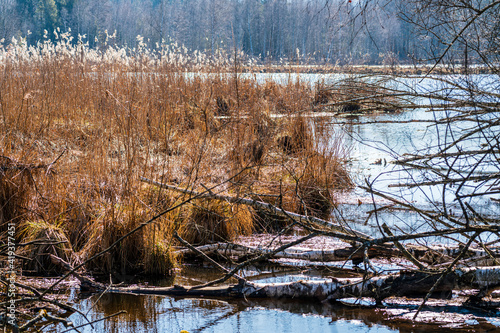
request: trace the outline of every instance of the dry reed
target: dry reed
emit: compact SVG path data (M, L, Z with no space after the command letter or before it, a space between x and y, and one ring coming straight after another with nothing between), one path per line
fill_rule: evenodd
M152 216L179 201L172 193L145 188L137 179L141 176L187 188L198 189L220 183L240 172L238 176L218 189L233 195L257 197L264 194L282 198L279 204L299 212L325 214L333 204L331 192L336 189L349 187L350 181L341 157L318 148L311 122L296 115L313 107L314 89L308 84L300 81L278 84L270 81L262 83L253 78L243 78L218 72L225 67L196 63L182 48L160 55L144 48L141 57L110 47L103 50L92 50L82 44L71 44L64 35L56 44L46 43L32 49L21 43L0 48L0 155L25 163L52 164L49 171L27 176L3 170L0 179L0 198L2 221L43 221L45 230L59 230L75 253L83 258L99 252ZM88 264L87 269L104 273L112 272L125 273L145 271L149 274L170 274L177 263L171 253L173 232L177 231L190 242L201 243L232 239L255 230L256 215L247 207L207 199L173 212L162 220L135 233L110 252ZM185 75L186 70L196 68L215 72L211 74ZM289 136L292 149L287 150L279 140Z
M222 241L231 241L240 235L248 235L252 233L253 229L253 211L249 206L228 203L217 200L207 199L202 200L197 200L193 204L187 211L184 221L181 221L181 226L179 231L182 238L193 244L204 244Z

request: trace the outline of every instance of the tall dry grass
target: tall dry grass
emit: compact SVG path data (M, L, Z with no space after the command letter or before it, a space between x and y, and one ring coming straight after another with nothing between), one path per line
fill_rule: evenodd
M31 48L21 43L0 48L0 154L3 158L0 182L1 224L14 220L30 235L62 233L59 238L81 259L99 252L155 214L183 200L185 196L147 186L138 180L142 176L186 188L198 190L221 183L239 173L238 177L218 187L217 191L236 196L264 197L285 208L309 214L326 215L334 204L332 191L352 186L342 161L343 154L322 144L332 136L328 131L315 131L313 122L300 114L313 106L314 88L300 81L282 85L224 73L224 59L215 64L198 54L188 59L186 50L153 52L144 47L132 50L115 49L91 50L83 42L73 43L68 35L63 34L57 43L46 42ZM182 207L129 237L111 251L88 265L87 269L101 273L116 272L122 274L144 270L149 274L169 274L175 268L177 259L172 254L173 232L177 231L193 243L202 243L233 239L256 229L257 214L249 208L205 199ZM21 166L44 165L39 171L30 173L28 177L7 170L14 160ZM188 74L186 69L202 69L212 74Z

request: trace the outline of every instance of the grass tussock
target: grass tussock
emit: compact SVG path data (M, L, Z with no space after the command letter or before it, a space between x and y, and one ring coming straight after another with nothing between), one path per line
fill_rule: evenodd
M199 192L218 183L217 193L258 198L296 212L325 216L334 204L334 192L352 186L343 162L345 153L329 142L332 136L331 129L322 130L302 113L314 107L314 87L297 79L280 85L272 81L259 82L254 78L221 72L221 66L202 67L213 74L185 75L187 69L197 68L192 58L189 66L172 52L161 57L145 49L141 58L112 48L98 51L64 42L64 36L61 41L29 49L23 44L0 47L0 102L2 110L0 122L0 220L3 229L6 222L26 223L36 220L39 226L29 225L29 231L18 235L19 239L66 239L62 249L45 249L75 262L99 253L155 215L182 201L186 196L144 185L140 180L141 176ZM176 230L187 241L197 244L233 239L257 230L259 225L273 225L273 218L244 206L203 198L168 213L160 219L132 234L106 254L87 264L88 271L127 274L141 271L150 274L170 274L178 262L171 249L176 245L172 236ZM42 256L33 249L31 256Z
M181 226L179 232L182 238L191 243L197 245L217 242L222 241L231 241L240 235L250 235L254 228L253 209L245 205L232 204L217 200L205 199L203 200L196 200L187 210L185 218L181 222Z
M304 214L327 218L330 214L335 205L335 196L332 189L349 189L354 185L350 178L348 173L342 166L342 161L329 153L322 154L313 154L307 157L307 161L303 167L297 178L297 198L299 201L299 211Z
M97 273L106 273L113 272L123 275L137 273L143 271L150 275L169 275L173 273L173 269L177 266L177 260L171 248L171 230L166 220L161 220L159 224L148 225L127 237L109 252L89 263L86 267ZM116 204L107 209L96 219L91 224L87 233L88 240L85 246L78 254L84 258L90 257L104 250L148 219L146 212L134 202L128 202L128 204Z
M254 199L270 203L286 210L306 215L310 215L322 218L328 218L336 204L336 197L343 191L353 188L354 184L343 162L348 153L343 147L341 137L331 138L321 131L317 126L315 135L308 131L307 135L311 137L310 145L307 149L303 149L291 156L285 150L280 155L287 161L282 163L279 169L268 170L270 182L262 182L255 186ZM279 216L274 216L266 212L258 212L259 219L258 224L258 229L274 231L279 230L289 225L291 221ZM307 128L299 121L301 129Z
M25 222L21 233L23 238L23 242L32 244L27 245L23 250L23 254L31 260L25 262L24 269L27 272L38 275L51 275L64 273L65 269L53 262L50 255L54 255L71 264L75 263L78 259L71 247L71 243L66 236L65 230L60 223L49 223L42 220L30 221Z
M160 276L158 277L171 276L173 273L175 268L177 268L179 259L170 246L163 242L159 242L155 243L151 242L146 244L145 251L143 259L143 268L145 273L149 276Z

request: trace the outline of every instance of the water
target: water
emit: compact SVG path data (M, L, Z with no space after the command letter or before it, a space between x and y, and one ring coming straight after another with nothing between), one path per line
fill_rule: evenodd
M482 313L437 304L426 307L420 316L425 322L417 323L409 321L419 304L415 302L409 305L386 304L386 308L378 309L357 307L359 303L370 304L372 301L348 300L350 305L338 304L334 305L303 301L287 300L230 300L178 298L143 295L107 294L101 296L94 295L78 300L77 308L85 312L90 321L113 315L123 310L128 312L79 329L80 332L146 332L179 333L182 329L192 333L199 332L216 333L220 332L255 333L284 332L349 332L378 333L401 332L449 332L496 331L500 325L496 314L488 312ZM76 326L86 324L86 320L80 314L75 314L70 317ZM61 331L63 327L59 327L54 331Z
M357 184L365 186L369 183L376 190L424 210L447 212L456 217L463 217L463 211L457 200L457 185L453 186L436 184L410 188L403 186L394 186L428 181L434 179L432 173L392 164L396 159L418 152L422 154L432 154L478 126L477 120L497 120L498 110L479 116L469 116L472 121L436 124L436 120L458 115L459 111L447 110L432 111L427 108L418 108L396 114L365 115L347 118L343 120L333 119L331 125L332 131L343 131L345 144L351 148L350 166ZM376 237L381 236L378 225L383 223L398 228L401 232L430 231L430 226L418 213L402 210L388 210L369 215L367 213L375 208L370 194L358 187L351 195L351 203L346 200L339 208L340 214L357 229ZM498 157L491 153L482 161L482 155L448 160L458 172L452 171L448 178L460 178L473 170L476 175L494 175L500 173L500 165ZM422 79L402 79L389 84L395 87L409 89L423 93L439 91L438 95L453 98L470 98L469 92L459 93L450 89L450 85L430 78ZM478 150L493 146L490 142L496 142L500 126L496 125L463 141L447 152L470 151ZM493 193L464 199L477 212L488 218L497 218L500 214L500 204L496 201L499 197L497 193ZM478 75L473 77L453 76L445 77L464 86L479 87L494 94L499 91L498 80L491 75ZM460 188L460 195L495 191L495 181L485 181L465 185ZM445 174L450 167L443 161L431 164L437 171ZM498 103L498 94L495 100L487 94L482 96L472 93L474 99ZM421 98L414 101L418 104L431 104L442 103L436 99ZM482 234L484 242L493 241L499 237L493 235ZM391 203L377 197L377 207L386 206ZM429 238L428 242L449 242L442 238L437 239ZM475 110L471 107L468 111L473 115ZM464 236L455 239L463 241Z
M397 307L391 311L332 305L284 300L218 300L179 298L140 295L106 294L73 299L79 309L88 314L89 320L97 320L126 309L125 314L81 328L80 332L179 332L184 329L190 332L239 332L243 333L294 332L441 332L465 330L497 329L498 317L469 317L471 313L460 314L454 313L447 320L445 308L429 309L421 315L431 318L426 324L409 325L404 319L405 312ZM400 197L423 208L432 208L441 198L442 186L434 186L413 190L402 188L389 188L389 184L403 182L412 171L407 172L389 162L402 154L434 146L442 129L431 126L434 119L444 115L431 113L422 108L397 114L386 114L345 119L331 118L331 132L343 131L345 143L351 148L350 167L358 184L364 184L367 179L378 189ZM380 233L373 216L366 213L374 208L370 195L357 188L339 207L338 213L350 224L360 231L376 236ZM377 215L379 222L400 228L401 232L424 231L428 226L417 213L399 210L388 210ZM342 80L344 75L290 74L257 74L252 76L261 81L272 79L283 83L299 78L308 82ZM210 280L219 275L208 269L186 270L182 277L177 277L176 284L192 284ZM280 282L321 277L296 273L285 275L274 274L260 280L260 282ZM500 205L492 202L488 195L477 202L478 209L491 216L500 216ZM434 89L432 81L402 80L398 85L416 87L421 91ZM71 318L76 325L87 323L85 318L75 313ZM485 172L499 170L497 164L490 169L486 168ZM429 242L447 242L442 239L428 239ZM485 79L488 84L492 82L486 75Z
M402 201L416 206L421 209L427 210L442 209L443 195L443 185L424 186L411 189L404 187L390 187L391 184L400 184L411 183L412 179L425 180L420 172L392 164L392 162L402 155L435 146L444 131L441 126L436 127L432 122L435 117L443 117L442 111L437 115L424 109L416 109L398 114L386 114L375 117L371 116L363 116L343 121L340 125L337 120L331 125L334 130L343 130L345 134L344 139L345 143L351 147L351 157L350 166L356 183L365 186L367 181L371 183L374 189L389 194ZM346 203L339 207L341 214L357 229L376 237L380 235L374 213L370 216L365 213L374 209L371 196L365 191L358 188L351 195L362 202L362 205ZM403 232L427 231L426 224L420 215L414 212L390 209L377 215L380 224L385 223L390 226L397 226ZM469 199L470 203L477 211L485 216L494 217L500 216L500 204L490 199L499 195L485 195ZM461 215L461 208L455 198L455 188L447 187L444 198L447 205L447 209L457 216ZM499 172L500 162L484 163L481 171L485 174ZM470 189L470 193L488 191L490 183L484 183ZM481 146L478 140L471 140L467 146L461 146L462 150L474 150ZM373 120L382 121L394 121L394 123L374 123ZM390 203L378 200L379 206ZM464 160L459 162L465 165L471 160ZM495 240L494 236L490 235L488 241ZM433 243L437 239L427 239Z
M331 308L315 303L302 303L290 301L234 301L191 299L176 299L168 297L141 296L127 295L104 295L90 312L88 316L91 320L111 315L121 310L125 309L128 313L105 322L98 323L91 327L82 328L80 332L160 332L165 333L186 330L191 333L198 332L232 332L247 333L292 332L366 332L381 333L398 332L398 330L382 324L375 311L371 310L365 311L343 307ZM80 304L81 309L88 309L98 298L94 296L84 300ZM75 316L75 325L85 323L81 316Z

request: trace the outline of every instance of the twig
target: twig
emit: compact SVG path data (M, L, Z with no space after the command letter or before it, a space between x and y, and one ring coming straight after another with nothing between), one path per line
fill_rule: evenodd
M465 253L474 240L479 234L479 232L476 232L469 240L466 245L462 250L461 252L455 259L440 276L426 295L424 299L417 310L413 318L413 320L415 320L429 298L434 291L441 282L446 275L450 273L453 268L458 262Z
M46 314L46 310L44 309L43 309L39 311L38 314L23 325L19 327L19 331L23 331L28 329L28 328L32 326L38 321L44 318Z
M427 268L411 254L399 241L395 240L393 243L403 254L404 256L414 264L421 270L427 270ZM383 230L390 236L394 236L392 232L389 228L385 222L382 226Z
M221 265L201 251L182 238L178 235L177 231L174 232L174 237L187 247L192 251L196 253L211 263L220 270L226 273L227 273L231 272L226 268ZM246 279L235 273L234 276L240 281L246 282Z
M67 147L66 147L55 160L48 164L46 171L46 175L48 175L54 164L57 163L57 162L63 155L67 150Z
M77 326L71 328L63 331L59 333L64 333L69 332L73 330L96 323L102 321L106 320L119 315L121 314L128 313L124 310L123 310L114 314L98 319L91 322L87 323Z

